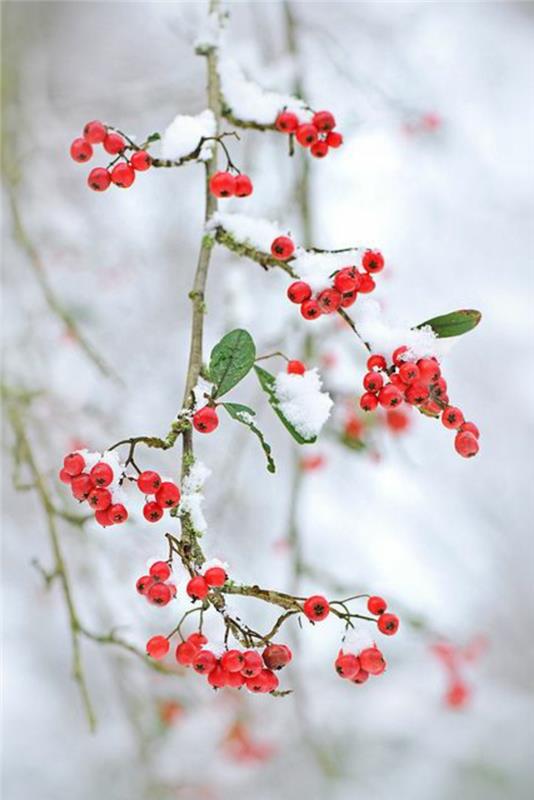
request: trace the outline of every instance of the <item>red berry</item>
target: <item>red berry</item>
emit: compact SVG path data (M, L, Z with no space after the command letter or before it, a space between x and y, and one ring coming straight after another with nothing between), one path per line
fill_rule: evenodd
M362 669L361 668L354 678L350 681L356 684L360 684L364 683L368 680L369 676L369 673Z
M420 373L420 379L426 383L434 383L439 380L441 373L439 365L435 359L431 358L418 359L417 363Z
M278 686L278 679L272 671L267 669L262 669L262 671L257 675L251 678L247 678L246 685L249 690L254 693L268 693L275 690Z
M463 414L459 408L451 406L447 406L444 410L441 417L442 424L447 428L452 429L458 429L464 422L464 418Z
M376 647L371 647L365 649L360 652L359 657L361 668L366 672L375 675L381 674L386 669L386 663L382 654Z
M316 299L312 299L302 302L300 310L301 314L304 318L308 320L312 320L317 318L321 316L322 312Z
M390 408L395 407L402 403L403 399L403 394L397 387L390 383L388 383L379 391L378 400L381 406L385 408Z
M402 408L400 409L391 409L386 412L386 423L390 430L394 432L400 432L409 427L410 423L409 417Z
M275 127L281 132L288 133L292 133L296 131L299 124L297 116L293 113L288 111L283 111L279 113L279 114L275 122Z
M71 485L71 490L73 495L76 499L81 501L86 500L90 493L94 487L90 477L85 472L72 478Z
M392 361L395 366L400 367L401 364L405 362L403 357L405 353L407 353L408 349L406 345L402 345L394 350L392 354Z
M120 162L111 169L111 181L120 188L129 188L135 180L135 171L129 163L124 162Z
M235 182L235 195L238 197L246 197L251 195L253 191L253 186L252 182L248 176L244 174L241 174L236 177Z
M275 259L284 261L290 258L295 251L295 246L292 240L286 236L279 236L272 241L271 248L271 254Z
M387 365L386 359L381 355L377 354L373 354L368 358L367 363L367 367L369 370L374 369L386 369Z
M211 587L219 587L223 586L227 579L227 575L225 571L222 567L215 566L210 568L206 570L203 577L207 584Z
M324 289L317 297L317 302L322 313L327 314L333 313L339 309L342 299L342 295L335 289Z
M161 487L161 479L159 474L154 471L148 470L143 472L138 476L137 483L138 489L145 494L154 494Z
M341 304L340 302L340 307L345 308L349 307L353 305L357 298L357 293L355 289L354 291L343 294Z
M90 506L96 511L103 511L109 508L111 504L111 494L108 489L102 488L93 488L89 494L87 499Z
M106 152L112 155L117 155L125 149L126 145L124 140L122 136L115 132L108 132L103 142L103 145Z
M233 196L235 193L236 178L228 172L217 172L210 178L210 190L212 194L219 198L224 198Z
M465 421L460 427L460 432L467 432L472 433L477 440L479 438L480 434L478 427L472 422Z
M146 171L151 167L152 161L151 157L148 152L142 150L138 150L131 155L129 164L137 171Z
M312 120L313 124L319 131L324 132L328 132L334 129L336 125L335 117L328 111L320 111L315 113Z
M341 270L334 276L334 286L339 292L343 294L351 292L357 289L360 281L358 273L350 268Z
M251 650L243 652L243 661L242 674L247 678L253 678L260 674L263 668L263 664L261 656L256 651Z
M440 377L436 382L431 384L432 396L439 398L443 398L447 396L447 383L443 377Z
M186 593L194 600L201 600L205 598L210 590L204 577L200 576L195 576L189 580L186 586Z
M336 149L340 147L343 143L343 136L338 132L330 131L327 136L326 141L329 147Z
M388 635L393 635L397 632L399 625L399 620L397 616L393 614L389 613L384 613L377 619L377 627L383 634Z
M215 689L223 688L228 685L228 674L218 663L213 670L209 673L208 678L208 683Z
M245 684L246 680L243 674L239 672L227 672L226 681L226 685L233 688L239 688Z
M448 706L452 708L459 708L465 705L468 700L469 700L470 692L467 686L462 681L454 681L448 690L445 697L445 701Z
M149 575L146 575L139 578L136 583L136 589L138 593L142 595L146 595L149 589L153 586L155 582L154 578Z
M67 471L64 467L59 472L58 474L60 481L66 484L70 485L72 481L72 477Z
M94 486L101 487L107 487L113 480L114 475L111 466L104 462L99 462L94 465L89 474Z
M173 596L172 591L166 583L156 582L147 590L146 595L150 603L160 606L165 606L170 602Z
M368 599L367 606L370 613L376 615L381 615L386 611L387 607L387 602L382 598L378 596L372 596Z
M420 376L420 371L416 364L412 362L403 362L399 368L399 375L402 381L406 384L411 384L418 380Z
M218 662L216 656L209 650L201 650L193 657L192 664L194 670L199 673L208 675L217 666Z
M167 584L171 591L172 596L173 598L176 597L177 592L177 588L175 584L173 583L169 583Z
M302 375L306 372L306 368L304 364L300 361L296 360L290 360L287 365L287 374L295 374Z
M426 402L429 397L429 391L426 385L420 382L415 382L405 390L405 399L411 404L416 405L420 405Z
M177 506L180 500L181 494L179 487L175 483L168 481L162 482L162 483L155 496L156 503L163 508L171 508Z
M363 273L365 274L360 274L360 280L359 291L364 294L371 293L377 287L371 275L367 273Z
M455 441L455 449L460 455L467 458L475 456L479 450L479 446L477 438L474 434L469 431L460 431L456 434Z
M319 595L315 595L310 597L304 602L303 609L305 615L312 621L320 621L324 619L328 616L330 609L329 603L325 597Z
M111 177L109 171L104 168L93 168L89 174L87 181L89 187L95 191L105 191L109 186L111 182Z
M365 411L373 411L377 408L378 404L378 398L373 393L367 392L361 396L360 401L360 407Z
M71 453L64 457L63 467L67 473L73 477L80 475L85 466L85 461L82 455L78 453Z
M360 670L360 662L358 657L351 653L344 654L341 649L335 662L335 668L338 675L343 678L351 680L355 677Z
M316 142L318 138L318 133L317 129L314 125L310 124L302 124L297 128L296 133L296 138L299 143L304 147L308 147Z
M377 273L381 271L384 267L384 259L382 255L379 251L367 251L363 256L362 261L362 265L367 273Z
M155 561L149 569L149 574L156 580L164 582L170 578L171 573L171 569L168 563L164 561Z
M312 292L311 287L306 283L302 281L297 281L288 286L287 295L290 301L294 303L300 304L311 298Z
M113 523L109 516L109 510L107 509L105 510L99 510L95 511L95 520L103 527L110 527Z
M91 159L93 152L91 144L82 138L77 138L72 143L70 147L70 155L73 160L79 163L84 163Z
M218 427L219 421L216 409L209 406L205 406L197 411L193 416L192 420L194 428L199 432L204 433L210 433Z
M183 666L190 666L198 651L198 649L192 642L187 641L179 644L176 649L175 654L177 662Z
M87 123L84 127L83 132L83 136L86 141L92 144L101 144L107 136L107 128L103 123L97 120L94 120Z
M375 372L371 371L364 376L363 383L365 389L369 392L376 393L382 388L384 381L383 376L379 372Z
M159 521L162 517L164 512L160 505L156 502L152 501L145 504L143 508L143 514L146 520L150 522L155 522Z
M120 503L110 505L112 506L107 510L108 518L112 523L116 524L120 524L124 522L128 519L128 512L125 506Z
M170 647L169 641L165 636L158 635L151 638L146 645L147 654L151 657L157 660L161 660L168 654Z
M310 151L313 156L317 158L321 158L325 157L328 153L329 147L326 141L321 140L311 144Z
M188 636L187 641L198 649L208 642L208 638L199 632L194 632Z
M270 644L264 649L262 656L265 666L272 670L279 670L286 666L292 659L292 651L285 645Z
M244 665L244 656L240 651L236 649L225 651L220 660L221 667L228 672L241 672Z

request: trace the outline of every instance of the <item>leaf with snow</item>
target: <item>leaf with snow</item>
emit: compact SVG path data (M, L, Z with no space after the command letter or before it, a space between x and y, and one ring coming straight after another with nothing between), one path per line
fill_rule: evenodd
M435 317L416 326L417 329L421 329L427 326L431 328L438 338L445 338L458 336L468 332L476 327L479 323L481 319L481 312L471 309L463 309L443 315Z
M289 418L287 412L290 407L290 404L284 402L277 394L277 379L267 371L259 366L255 365L255 371L261 386L267 395L270 404L281 421L294 439L300 444L311 444L316 441L318 430L312 432L301 424L302 420L296 421ZM326 416L328 416L331 404L330 398L325 395L329 402L328 409ZM303 376L293 376L304 380ZM314 373L311 369L308 373ZM291 406L294 409L293 403Z
M209 373L211 382L215 385L214 398L224 395L245 377L252 368L256 357L256 351L253 339L245 329L236 329L225 335L213 349L210 356Z
M240 422L248 427L258 438L267 459L267 470L273 474L276 470L276 466L271 454L272 448L266 441L262 432L255 424L253 418L255 415L255 411L249 407L241 404L227 402L222 404L230 416L235 420Z

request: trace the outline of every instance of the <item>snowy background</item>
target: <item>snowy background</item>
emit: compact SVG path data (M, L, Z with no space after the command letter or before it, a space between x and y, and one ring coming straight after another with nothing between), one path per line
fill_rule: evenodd
M301 470L294 448L250 377L233 399L254 405L278 463L276 476L267 474L256 439L228 418L197 449L213 474L206 484L207 555L227 560L235 578L285 590L296 588L291 537L297 531L303 566L298 593L350 594L360 589L385 595L403 619L400 634L382 643L390 668L382 677L357 688L339 680L332 670L341 631L335 620L301 630L290 622L283 637L297 652L281 683L296 692L283 699L213 691L195 676L158 676L129 654L84 641L83 659L99 723L96 735L88 734L71 668L70 635L59 585L46 590L33 558L46 568L52 563L43 512L34 494L11 489L11 431L5 429L4 560L4 790L6 799L141 800L216 800L234 793L268 799L348 800L365 794L381 800L399 796L419 800L528 798L533 779L527 729L533 713L532 468L532 380L527 371L532 352L533 66L534 6L530 3L295 3L290 7L298 57L288 53L288 18L283 3L229 3L231 49L249 76L272 89L290 92L298 79L311 106L333 110L346 144L320 163L299 152L291 162L282 135L246 132L231 153L255 181L252 198L226 202L225 209L283 221L301 240L305 235L298 184L308 157L312 241L323 248L372 243L383 250L388 264L376 293L387 312L412 324L458 307L480 308L483 324L458 342L443 365L452 398L483 431L479 457L463 461L453 450L450 432L416 414L403 435L393 435L382 423L364 432L365 449L349 449L338 440L345 411L359 393L365 358L352 334L327 321L308 325L284 297L288 278L216 249L209 280L206 350L236 324L250 329L261 352L279 348L297 358L305 344L339 403L318 445L305 450L320 466ZM4 2L4 293L5 385L38 393L25 420L41 469L52 481L63 454L79 443L98 450L128 435L165 433L181 401L188 344L190 286L202 227L202 167L142 173L131 190L92 194L85 185L86 168L69 160L68 147L87 120L99 117L140 137L165 129L177 113L196 114L204 108L205 63L192 52L206 13L204 3L88 3ZM120 529L61 527L60 533L80 615L90 629L106 633L113 625L138 646L177 620L176 604L154 610L132 588L150 558L163 556L164 522L151 526L136 518ZM461 710L445 706L446 672L429 648L440 639L462 648L482 637L487 646L462 672L472 694ZM43 269L53 292L121 382L102 376L51 308L38 277ZM179 452L142 454L143 463L176 475ZM253 624L268 626L273 612L250 600L236 604ZM75 511L61 486L56 495Z

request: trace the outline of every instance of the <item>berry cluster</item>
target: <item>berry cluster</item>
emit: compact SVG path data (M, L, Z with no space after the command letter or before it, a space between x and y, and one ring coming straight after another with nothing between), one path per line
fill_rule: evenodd
M127 142L121 134L111 129L99 120L94 120L87 123L84 128L82 137L77 138L71 143L70 154L73 160L79 163L85 163L93 157L93 145L101 144L106 152L115 158L110 163L107 168L99 167L92 169L88 177L87 182L90 188L96 191L105 191L112 183L121 188L128 188L135 182L136 172L148 170L152 163L151 157L147 151L137 148ZM135 150L128 159L124 154L127 149Z
M314 295L311 287L307 282L300 280L291 284L286 292L290 301L300 305L301 315L308 320L316 319L324 314L330 314L353 305L359 293L366 294L373 292L376 286L373 276L384 268L384 258L380 252L368 250L363 255L361 263L364 272L358 270L356 265L344 267L334 273L331 286L323 289ZM272 244L272 251L274 256L284 261L291 255L275 255L275 246L280 239L285 237L280 237ZM277 245L279 252L281 247Z
M363 379L363 385L366 391L360 398L360 407L365 411L374 411L379 405L386 409L396 408L404 402L417 407L427 416L440 417L443 425L447 428L456 430L455 449L462 456L467 458L476 455L479 449L479 430L474 423L465 421L463 413L459 408L449 405L446 382L441 373L440 365L436 357L412 359L406 346L401 346L394 351L391 358L392 363L389 367L386 358L380 354L372 354L367 361L368 371Z
M251 179L246 175L241 173L233 174L229 170L216 172L210 179L209 187L212 194L218 198L228 198L234 196L241 198L246 197L251 195L253 191L253 185Z
M311 122L301 122L294 112L284 109L278 115L275 122L275 126L280 132L292 135L303 148L309 148L312 155L317 158L322 158L326 156L331 148L337 149L343 142L343 137L339 132L335 131L336 121L331 112L327 111L314 112Z
M370 675L380 675L385 671L387 664L380 650L375 646L362 649L357 654L340 649L334 664L337 674L342 678L350 681L356 684L361 684L367 681Z
M202 600L208 595L210 588L219 588L223 586L227 580L228 576L224 568L220 566L212 566L205 570L204 574L193 576L188 582L186 586L186 591L193 601L198 600Z
M291 650L284 644L268 644L261 654L256 650L227 649L219 656L212 650L205 647L208 642L207 638L200 632L196 632L177 645L175 652L176 661L182 666L192 667L194 671L207 677L209 685L216 689L227 687L238 688L244 686L253 693L269 693L278 690L279 681L274 671L282 669L292 660ZM151 638L146 645L147 655L158 660L164 659L170 650L170 637L158 635Z
M147 521L156 522L161 519L166 509L174 508L179 504L181 495L179 487L173 481L164 481L157 472L150 470L140 472L136 477L127 475L124 468L110 450L105 456L84 451L76 451L65 456L62 468L59 473L60 480L64 483L70 485L73 496L81 502L87 501L95 513L95 519L101 526L106 527L125 522L128 517L122 486L125 480L137 483L137 487L147 497L142 513Z
M156 561L149 569L149 573L140 577L136 583L136 589L139 594L145 597L150 604L161 606L166 606L176 595L176 584L168 582L171 575L171 568L168 562L162 561Z

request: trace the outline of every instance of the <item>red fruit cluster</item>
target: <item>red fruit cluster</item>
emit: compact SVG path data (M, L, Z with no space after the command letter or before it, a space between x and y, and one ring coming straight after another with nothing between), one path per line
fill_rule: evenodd
M290 301L300 305L301 313L304 318L310 320L315 319L324 314L330 314L354 304L359 293L367 294L373 291L377 287L372 275L379 272L384 268L384 258L380 252L368 250L363 254L361 265L364 271L360 271L355 265L342 268L333 275L331 286L323 289L314 295L309 284L304 281L297 281L291 284L286 292Z
M227 198L235 196L240 198L250 196L253 191L253 185L251 179L246 175L242 173L234 175L228 171L219 171L212 176L209 183L209 187L212 194L218 198Z
M463 707L469 702L471 695L471 690L464 678L463 672L466 665L471 664L479 659L488 644L483 636L477 636L466 646L462 648L448 642L437 642L430 647L433 653L440 661L446 670L447 682L444 698L445 705L455 709Z
M399 625L399 619L395 614L389 613L385 613L387 608L387 602L382 598L378 596L371 596L368 600L367 605L368 611L372 614L378 617L377 624L379 631L385 635L393 635L398 631Z
M227 687L240 688L244 686L253 693L269 693L275 691L280 686L275 671L281 669L292 660L291 650L286 645L268 644L261 654L255 650L243 650L233 649L227 650L218 658L213 651L204 647L207 643L207 639L202 633L194 633L178 645L175 652L176 661L182 666L192 667L195 672L206 676L209 684L215 689ZM159 636L151 638L147 644L147 653L155 658L163 658L169 651L168 640L164 637Z
M216 409L214 406L205 406L194 413L192 420L193 426L199 433L210 433L218 427L219 421Z
M314 113L311 121L299 121L298 117L294 112L284 109L278 115L275 122L275 126L280 132L293 135L298 143L304 148L309 148L312 155L317 158L322 158L326 156L331 148L337 149L343 144L343 136L335 130L336 122L334 117L330 111L319 111Z
M74 452L65 456L62 468L59 473L59 477L62 482L70 486L73 496L81 502L87 501L95 513L95 520L104 527L125 522L128 517L128 511L122 503L114 503L112 492L109 487L116 477L111 466L107 463L102 461L95 464L89 471L85 471L86 463L82 453Z
M70 152L72 159L79 163L85 163L93 157L93 145L102 144L105 151L120 160L115 164L116 159L109 164L107 168L99 167L93 169L89 174L87 181L90 188L96 191L105 191L112 183L121 188L128 188L134 183L136 172L148 170L152 163L149 153L142 149L138 149L127 143L122 135L110 129L103 123L97 120L92 120L84 126L82 137L76 139L71 143ZM123 153L128 149L134 150L129 159Z
M368 371L363 379L363 385L366 391L360 398L360 407L366 411L374 411L379 405L388 410L398 407L404 402L417 407L427 416L440 417L443 425L447 428L456 430L455 449L462 457L470 457L476 455L479 449L479 430L474 423L465 421L464 415L459 408L449 405L446 380L442 376L440 365L436 357L432 357L409 360L408 350L407 346L400 346L393 352L390 366L382 354L372 354L367 361Z
M136 589L139 594L145 597L150 604L161 606L167 605L176 595L176 584L168 582L171 575L171 569L168 562L161 561L157 561L150 567L148 575L144 575L139 578L136 583ZM167 653L163 653L162 657Z
M146 520L150 522L157 522L162 518L165 510L173 508L179 504L181 495L180 489L174 482L168 481L162 481L160 476L156 471L148 470L139 474L137 481L138 489L146 496L153 496L153 500L148 498L143 508L143 514Z
M371 674L377 676L385 671L387 664L380 650L375 646L364 649L357 653L348 652L341 649L334 663L337 674L342 678L350 681L356 684L360 684L366 682Z
M202 600L208 595L210 588L219 588L223 586L228 577L223 567L215 566L207 569L203 575L195 575L189 580L186 586L186 592L194 601L198 600Z

